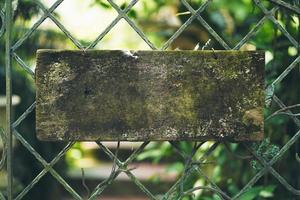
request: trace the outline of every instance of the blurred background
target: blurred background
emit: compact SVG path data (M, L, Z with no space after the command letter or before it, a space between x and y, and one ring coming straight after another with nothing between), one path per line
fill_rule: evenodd
M118 17L118 12L105 0L64 0L53 13L54 18L62 24L68 32L63 32L52 19L48 18L19 46L15 50L12 73L13 91L13 114L15 120L35 101L35 90L34 77L24 69L25 65L34 72L36 49L79 49L69 36L76 38L82 46L87 47L92 44L95 49L116 49L147 50L151 49L125 19L121 19L110 31L106 28ZM183 32L168 45L163 46L181 26L191 17L191 13L180 0L139 0L127 14L128 18L140 29L154 46L158 48L165 47L170 50L179 49L194 49L197 43L200 49L205 45L205 49L225 49L196 18ZM231 197L237 194L255 175L262 167L243 145L234 143L221 143L199 166L203 174L194 171L185 181L184 188L188 189L193 187L210 185L207 176ZM112 169L113 160L109 158L95 142L77 142L54 167L76 192L85 197L100 182L108 178ZM185 161L169 142L150 142L146 147L129 166L136 177L151 193L159 197L165 194L185 170ZM262 10L251 0L213 0L200 15L230 47L234 47L265 16ZM265 20L256 33L241 46L240 50L264 50L266 55L265 76L266 85L272 83L295 59L299 54L299 48L295 47L285 35L269 20ZM288 115L278 115L265 122L265 141L251 145L266 161L270 161L283 145L299 130ZM13 31L13 44L19 41L44 15L39 2L49 8L56 2L53 0L14 0ZM16 197L44 168L23 145L14 141L14 190ZM271 175L267 173L252 187L239 198L243 200L262 199L300 199L290 192ZM142 200L150 198L124 173L122 173L100 194L99 199L110 200ZM33 110L16 129L49 163L64 146L64 143L50 143L37 141L35 134L35 114ZM48 172L22 199L72 199L72 197L59 182ZM294 187L300 189L300 164L295 157L300 151L299 142L296 142L273 168ZM300 66L296 66L275 88L275 93L285 105L293 105L300 102ZM300 43L299 15L281 7L273 15L280 25L285 28L296 41ZM5 37L0 35L0 115L1 125L5 130ZM118 156L119 160L126 160L142 143L121 142ZM198 190L183 199L216 200L221 198L213 192L208 190ZM176 142L177 148L189 155L192 151L194 142ZM196 153L194 159L200 158L215 142L208 141L204 143ZM5 195L6 181L6 169L0 172L0 189ZM196 10L206 1L200 0L186 0ZM273 102L270 107L265 109L265 117L269 115L280 108ZM129 0L115 0L116 5L123 9L129 5ZM4 0L0 1L1 14L0 27L4 24ZM112 142L102 143L114 153L118 144ZM261 4L270 10L275 6L266 0L262 0ZM291 5L298 7L298 0L288 0ZM82 168L84 172L85 184L82 184ZM294 112L299 113L300 109L294 108ZM99 42L93 43L97 37Z

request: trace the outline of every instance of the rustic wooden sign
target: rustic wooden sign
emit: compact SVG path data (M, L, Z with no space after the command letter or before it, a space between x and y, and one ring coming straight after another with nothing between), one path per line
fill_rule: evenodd
M142 51L100 50L80 51L58 50L38 50L37 55L36 80L37 91L36 95L36 125L37 137L42 140L80 140L84 141L90 140L116 141L121 140L135 141L158 140L212 140L253 141L262 139L263 135L264 69L264 53L259 51Z

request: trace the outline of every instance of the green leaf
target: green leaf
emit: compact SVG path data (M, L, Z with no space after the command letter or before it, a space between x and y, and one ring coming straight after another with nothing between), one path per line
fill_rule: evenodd
M264 187L264 189L260 191L259 196L266 198L270 198L274 196L274 193L273 193L276 187L275 185L270 185L266 187Z
M261 186L257 187L254 187L246 191L240 198L240 200L252 200L259 196L259 194L262 188Z
M146 151L138 155L137 160L146 160L144 159L152 158L161 157L163 153L162 153L160 149L152 149L147 151Z
M126 5L128 4L124 3L119 7L123 10L128 6Z
M267 186L260 186L254 187L245 192L240 198L242 200L252 200L256 198L257 197L261 197L268 198L273 197L273 193L276 187L275 185L269 185Z
M175 163L174 163L168 166L166 171L169 172L176 172L178 173L183 171L184 170L184 166L182 162L177 162Z
M136 19L137 17L137 12L136 11L131 9L128 14L129 17L132 18Z
M167 142L163 142L161 143L150 143L145 150L145 151L140 154L139 155L137 158L138 160L153 159L151 160L155 163L159 161L162 157L170 155L171 151L171 145Z
M111 8L110 4L107 3L102 0L95 0L94 4L99 4L102 8L107 9Z
M102 1L99 2L99 3L103 8L108 9L110 8L110 5Z

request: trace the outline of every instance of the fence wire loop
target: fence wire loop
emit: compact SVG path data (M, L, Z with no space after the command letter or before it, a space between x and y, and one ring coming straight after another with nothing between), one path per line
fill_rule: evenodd
M0 136L3 148L4 149L6 149L7 148L6 143L6 135L2 127L0 127ZM0 170L3 169L5 164L7 152L3 150L2 153L1 159L0 162Z
M195 191L200 190L209 190L217 194L220 198L224 198L230 200L231 198L225 193L212 187L202 186L197 186L199 187L195 187L186 191L181 195L179 199L182 199L183 197L191 195L195 197L194 194Z
M5 13L4 9L0 9L0 18L1 22L0 33L0 38L4 35L5 31Z
M81 168L82 178L82 185L86 191L87 193L88 198L90 195L90 190L86 183L85 174L84 168Z
M283 111L289 110L293 108L295 108L300 107L300 104L296 104L294 105L288 106L280 109L276 111L265 119L265 121L266 121L274 117L274 116L282 114L287 115L293 116L297 117L295 116L300 116L300 113L292 114L294 113L289 112L285 112Z

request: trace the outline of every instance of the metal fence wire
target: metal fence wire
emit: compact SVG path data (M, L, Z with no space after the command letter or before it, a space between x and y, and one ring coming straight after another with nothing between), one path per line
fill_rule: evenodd
M74 142L70 142L49 162L26 140L23 134L18 131L18 127L35 109L35 102L21 115L14 121L12 121L12 61L17 62L21 68L34 78L34 72L24 60L18 55L17 50L21 48L24 43L39 27L46 19L53 21L56 25L74 44L78 49L82 50L93 49L108 33L113 28L123 19L127 22L130 26L149 47L154 50L167 50L175 39L179 37L193 21L199 22L210 35L224 50L238 50L253 37L254 37L261 28L267 22L271 22L278 31L297 49L299 49L299 43L295 36L286 29L284 24L280 23L274 14L280 9L287 10L290 16L300 14L300 8L295 4L292 1L288 3L281 0L270 0L268 1L273 7L268 10L261 0L253 0L253 6L262 12L263 16L237 44L232 47L223 40L220 33L216 32L202 15L202 14L212 2L212 0L205 1L198 9L194 9L188 0L181 0L181 2L190 13L189 17L173 35L160 47L156 46L137 25L135 21L127 15L139 0L132 0L125 8L121 7L112 0L107 0L107 4L111 6L118 14L96 39L87 45L83 45L58 19L54 12L64 0L57 0L52 6L48 8L39 1L34 1L42 12L42 16L15 42L12 41L12 31L14 27L13 20L13 0L5 0L4 7L0 12L1 24L0 31L0 35L5 41L6 105L6 130L1 130L1 136L4 150L0 164L1 169L7 172L7 191L0 194L0 199L21 199L47 174L51 174L65 189L75 199L85 199L84 194L80 194L73 188L70 185L54 167L64 156L69 149L74 145ZM299 130L286 140L281 148L276 151L272 158L267 159L254 149L247 143L241 144L243 147L260 166L255 173L241 189L235 195L229 195L224 189L219 187L215 181L206 175L201 166L216 149L219 145L225 148L230 144L224 143L214 142L200 158L194 156L205 142L193 143L193 150L189 153L182 151L177 142L169 142L173 149L183 161L184 169L181 175L170 189L162 195L153 194L134 174L132 169L129 166L145 148L150 142L145 142L130 155L125 161L121 161L118 157L119 146L123 143L118 143L117 152L113 152L100 141L94 141L105 153L109 157L113 163L111 174L108 178L98 184L90 193L88 199L95 199L108 187L112 184L121 173L125 173L134 184L150 199L180 199L192 195L194 191L201 190L208 191L212 194L218 195L220 199L239 199L246 192L257 184L258 181L267 174L273 178L278 179L278 184L291 194L291 199L296 199L300 198L300 189L296 188L283 177L282 174L274 169L274 164L281 160L284 156L290 152L292 146L296 144L300 136L300 122L297 113L293 113L290 106L286 106L274 92L276 86L290 74L294 72L293 69L297 67L300 60L299 53L296 57L272 83L266 86L266 102L268 105L271 101L282 109L274 114L279 114L283 112L296 124ZM43 167L43 168L22 191L16 194L14 191L13 180L13 138L16 138L18 142L26 148ZM187 189L184 185L186 179L196 173L206 181L207 185L191 187ZM296 153L296 164L299 164L298 171L294 178L299 180L300 168L299 155ZM244 159L241 155L234 155L239 158ZM245 161L250 165L250 160ZM285 170L289 170L288 166Z

